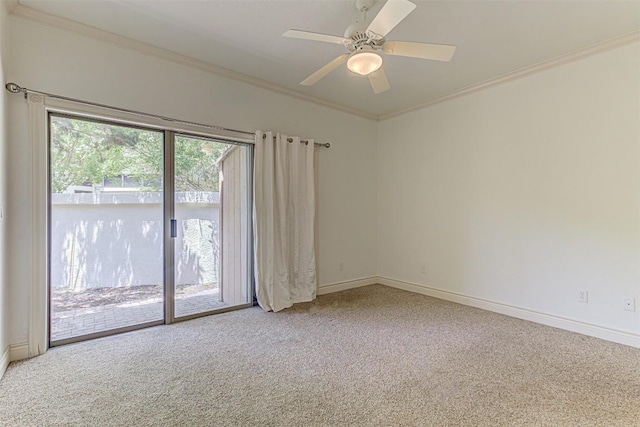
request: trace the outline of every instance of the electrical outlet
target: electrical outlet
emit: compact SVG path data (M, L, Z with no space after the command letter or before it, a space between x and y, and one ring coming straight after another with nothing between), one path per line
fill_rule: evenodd
M625 298L624 301L624 310L634 312L635 310L635 298Z
M421 269L421 273L426 275L427 273L427 268L426 264L423 264Z
M339 265L339 271L343 271L344 269L344 262L340 262Z
M584 303L588 303L588 291L586 290L580 290L578 293L578 302Z

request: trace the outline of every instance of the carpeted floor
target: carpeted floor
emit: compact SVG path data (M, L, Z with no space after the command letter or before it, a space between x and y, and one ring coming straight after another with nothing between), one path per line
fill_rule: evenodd
M43 356L11 365L0 383L0 426L328 426L332 425L355 426L640 426L640 350L488 312L378 285L319 297L317 301L275 314L253 308L53 349Z

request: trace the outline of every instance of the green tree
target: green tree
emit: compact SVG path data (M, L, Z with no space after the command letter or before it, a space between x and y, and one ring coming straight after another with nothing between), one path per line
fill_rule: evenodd
M160 189L163 176L163 132L77 119L60 116L51 116L51 165L52 175L51 184L53 192L62 192L71 186L101 186L106 182L124 181L131 182L142 191L156 191ZM229 145L205 140L176 136L175 163L176 176L175 181L177 191L217 191L219 171L217 161Z
M186 137L177 136L175 147L175 186L177 191L218 191L219 171L219 166L216 162L230 145Z

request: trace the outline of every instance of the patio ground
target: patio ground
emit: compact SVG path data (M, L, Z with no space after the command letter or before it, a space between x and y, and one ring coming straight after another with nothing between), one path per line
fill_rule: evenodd
M139 286L137 287L105 288L91 289L80 293L68 292L60 290L55 290L52 296L51 337L53 341L156 321L163 320L162 288L157 286ZM221 308L227 305L219 300L219 288L211 286L191 286L176 288L176 316L180 317Z

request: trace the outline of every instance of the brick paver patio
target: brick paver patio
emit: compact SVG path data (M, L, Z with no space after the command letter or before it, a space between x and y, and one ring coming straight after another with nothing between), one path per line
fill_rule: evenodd
M96 307L76 309L59 312L52 312L51 321L51 339L55 341L88 334L161 320L163 319L163 302L161 298L153 298L140 301L105 305ZM225 303L219 301L218 289L200 292L196 294L176 295L176 317L186 316L225 307Z

